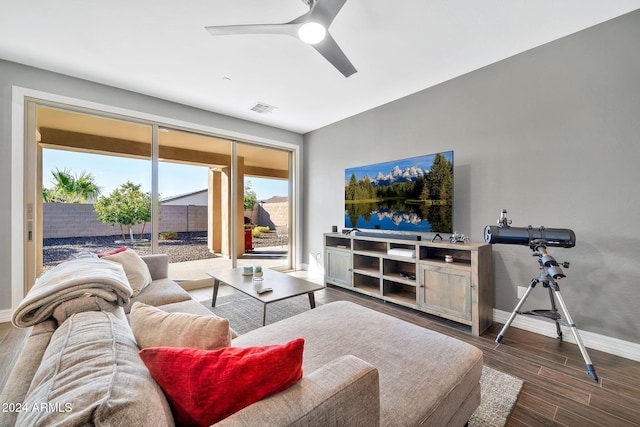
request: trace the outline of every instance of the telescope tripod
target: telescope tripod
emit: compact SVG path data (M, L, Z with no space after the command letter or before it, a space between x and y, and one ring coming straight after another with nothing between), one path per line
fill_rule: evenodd
M598 378L592 363L570 315L560 292L558 284L550 274L548 267L553 264L546 265L541 261L541 272L539 277L532 279L525 293L514 309L511 315L498 335L495 341L499 344L507 330L515 318L517 314L524 314L544 317L555 321L558 338L562 341L562 332L560 325L569 327L579 348L586 365L586 373L592 377L594 381L598 382ZM528 296L538 283L542 283L543 287L548 288L551 305L551 310L533 310L525 312L520 311ZM541 259L550 258L555 264L556 271L559 270L557 263L546 252L546 248L543 247L544 253L535 255L541 256ZM566 319L566 321L563 320L556 306L556 298ZM560 270L560 274L555 275L556 278L561 278L566 276Z

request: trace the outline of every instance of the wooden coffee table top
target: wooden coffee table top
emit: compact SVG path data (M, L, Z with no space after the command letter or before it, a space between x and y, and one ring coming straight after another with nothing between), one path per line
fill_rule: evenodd
M267 268L263 268L263 281L257 281L253 280L253 276L243 275L243 268L232 269L206 273L215 280L226 284L266 304L273 302L316 291L324 288L324 286L313 283L306 280L278 272ZM271 287L273 291L260 294L256 292L258 289Z

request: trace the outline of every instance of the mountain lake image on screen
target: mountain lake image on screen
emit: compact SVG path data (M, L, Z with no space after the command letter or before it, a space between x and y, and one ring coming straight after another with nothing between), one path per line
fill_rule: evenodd
M453 150L399 160L349 168L345 169L345 228L385 230L400 232L424 232L451 233L453 217Z

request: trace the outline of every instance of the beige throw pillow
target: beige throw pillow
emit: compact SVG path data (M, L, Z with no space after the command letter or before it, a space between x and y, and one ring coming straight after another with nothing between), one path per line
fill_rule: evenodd
M136 297L140 292L143 289L152 282L151 274L147 265L135 251L126 249L128 250L111 255L102 257L101 259L118 263L122 265L126 276L133 291L133 297Z
M130 322L133 333L140 349L151 347L186 347L204 350L214 350L231 346L231 336L228 319L221 318L214 315L208 316L176 312L169 313L157 308L137 301L132 307L130 313Z

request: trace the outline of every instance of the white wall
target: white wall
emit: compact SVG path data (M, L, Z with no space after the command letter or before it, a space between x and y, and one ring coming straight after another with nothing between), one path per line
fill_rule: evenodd
M506 207L514 226L542 226L574 229L578 243L574 249L550 249L550 253L559 260L572 262L565 279L560 282L561 292L579 329L640 344L640 317L636 314L640 301L640 191L640 54L640 11L628 15L524 53L421 92L305 135L304 263L313 263L316 252L322 252L322 233L330 231L332 225L344 226L344 168L447 150L455 150L454 230L470 236L473 241L483 241L483 227L495 224L500 210ZM538 273L538 264L527 246L493 245L494 256L496 308L511 312L516 302L516 286L526 286ZM526 308L549 308L547 290L535 290Z

